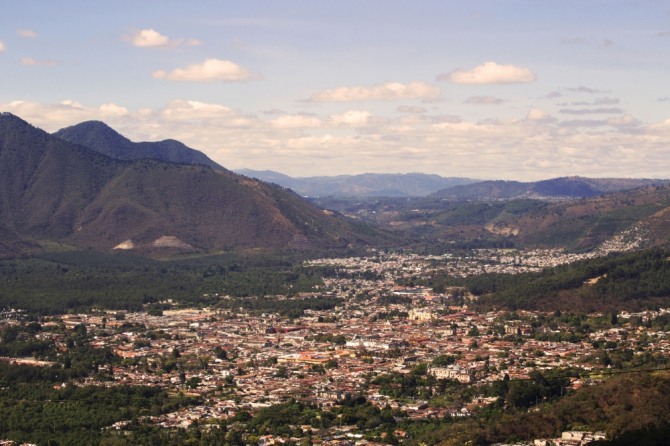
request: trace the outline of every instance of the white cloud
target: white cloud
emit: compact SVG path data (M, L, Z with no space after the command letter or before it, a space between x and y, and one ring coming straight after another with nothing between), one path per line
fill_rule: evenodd
M510 64L500 65L493 61L489 61L470 70L465 70L459 69L447 74L438 75L438 80L449 80L454 83L461 84L500 84L529 83L536 80L536 76L530 69L523 67L518 67Z
M0 53L7 51L5 50L7 49L5 44L1 41L0 42Z
M36 38L37 34L34 30L30 29L18 29L17 31L17 35L24 38Z
M609 125L617 127L627 127L636 126L641 123L631 115L626 114L622 116L610 118L606 121Z
M178 99L162 107L128 110L122 104L110 103L92 106L69 99L52 105L19 100L0 104L0 110L8 111L49 132L87 120L101 119L133 141L149 141L173 138L203 152L227 168L245 167L276 170L292 175L331 175L356 172L424 171L450 176L466 174L475 178L526 179L542 179L564 175L646 177L667 177L666 167L670 161L670 119L649 125L627 115L605 117L601 120L572 122L558 121L541 108L531 108L524 119L493 119L479 121L430 113L396 115L393 106L390 116L378 115L363 109L352 109L342 113L325 112L317 114L279 112L247 114L220 104Z
M190 38L191 39L171 39L168 37L151 28L138 31L128 39L131 43L133 45L137 47L147 48L164 47L175 47L181 45L192 46L201 44L198 40Z
M100 105L99 109L101 116L106 117L117 117L124 116L128 114L127 108L117 105L113 103L108 103Z
M400 99L434 99L440 97L440 89L437 87L424 82L416 81L405 84L398 82L388 82L370 87L362 87L358 86L350 87L341 87L334 89L325 90L314 94L307 100L311 102L353 102L395 100Z
M228 115L231 111L229 108L219 104L207 103L197 101L185 100L173 100L162 110L162 116L167 119L174 120L203 120L218 119Z
M670 135L670 118L668 118L663 121L655 123L649 126L648 125L648 130L652 133L661 133L666 135Z
M527 114L526 119L530 121L546 121L551 119L551 116L545 111L541 109L537 108L531 108Z
M356 126L362 126L367 124L368 120L373 114L367 111L357 110L351 110L340 114L331 116L331 120L335 125Z
M220 81L243 81L253 78L252 74L246 69L230 61L212 58L206 60L200 64L194 64L184 68L179 68L169 72L161 70L152 72L153 78L177 81L211 82Z
M30 57L23 57L20 61L22 65L27 66L49 66L56 65L56 61L50 60L37 60Z
M320 127L323 123L317 118L312 116L298 115L287 115L285 116L281 116L271 121L272 126L279 129L288 129L307 128L311 128Z

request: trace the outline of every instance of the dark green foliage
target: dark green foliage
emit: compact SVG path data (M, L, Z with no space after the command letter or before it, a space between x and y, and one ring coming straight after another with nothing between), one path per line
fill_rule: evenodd
M658 249L643 251L582 261L545 270L539 273L531 273L515 275L491 274L471 277L463 281L472 293L479 295L491 295L479 303L488 306L500 306L512 309L518 308L551 310L558 309L576 310L585 312L596 311L610 311L618 309L634 309L654 307L665 302L670 295L670 264L667 251ZM593 279L594 283L586 283Z
M158 311L162 308L157 302L168 299L189 304L214 304L221 300L215 295L248 296L259 296L296 293L310 290L322 282L317 270L292 265L299 257L279 256L255 256L249 257L226 255L167 261L158 261L126 254L105 254L90 250L76 252L52 253L38 258L0 261L0 308L19 308L38 313L59 313L97 308L140 310L146 305ZM323 303L318 300L293 304L300 312L306 308L319 308ZM247 303L249 310L258 303ZM325 305L331 309L333 302Z
M168 396L166 391L156 387L140 387L118 386L107 387L60 385L66 378L55 374L53 369L11 365L0 361L0 434L1 438L44 445L51 441L58 441L52 444L82 445L95 444L110 434L102 429L120 420L129 420L145 415L156 415L176 409L182 405L192 403L192 400L173 398Z
M342 304L342 299L331 297L297 298L282 299L280 300L275 297L259 297L257 298L249 298L229 300L223 301L216 306L219 308L229 308L233 309L241 307L249 311L258 315L262 313L279 313L288 317L299 317L303 315L304 310L308 309L321 311L332 309Z

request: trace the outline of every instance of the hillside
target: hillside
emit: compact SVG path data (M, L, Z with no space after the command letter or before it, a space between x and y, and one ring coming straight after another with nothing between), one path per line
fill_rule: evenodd
M656 184L666 184L667 180L611 178L562 177L534 182L500 181L485 181L446 188L431 194L431 197L439 199L463 201L464 200L475 200L482 201L520 199L524 198L547 199L586 198L607 193L626 190Z
M340 248L362 245L385 239L381 233L356 224L330 211L324 211L306 202L292 192L223 170L215 170L205 165L183 165L152 160L126 161L114 159L79 145L67 142L32 126L11 114L1 114L0 119L0 227L25 240L40 241L48 240L75 246L107 250L115 248L150 250L205 251L258 248L265 249L293 248L304 249Z
M670 239L670 226L667 221L670 210L670 186L664 186L650 186L632 190L608 194L592 198L556 203L544 208L535 209L514 219L503 217L491 221L488 227L489 231L515 233L517 242L524 246L562 246L576 250L590 249L616 236L642 241L644 245L666 245Z
M303 196L310 197L413 197L426 196L441 189L474 182L477 180L462 178L450 178L427 174L418 173L398 174L378 174L368 173L356 175L321 176L295 178L273 171L259 171L247 169L241 169L236 172L244 175L290 188Z
M473 247L500 246L523 248L564 248L575 251L591 250L605 243L638 247L664 245L670 241L670 226L667 222L670 211L670 185L655 185L617 192L611 192L589 198L555 200L524 199L481 201L454 201L431 198L342 199L330 198L313 200L319 205L400 233L405 237L434 247L460 245Z
M123 136L101 121L88 121L62 129L52 134L60 139L89 148L113 158L124 160L153 159L183 164L197 164L204 165L221 170L225 170L201 152L190 148L177 140L167 140L156 142L133 142Z
M549 268L541 272L514 275L502 274L488 274L466 278L463 282L473 294L481 296L478 302L480 306L513 309L523 309L549 311L611 312L624 310L635 311L657 307L666 307L670 293L670 264L667 250L651 249L622 254L595 258L553 268Z

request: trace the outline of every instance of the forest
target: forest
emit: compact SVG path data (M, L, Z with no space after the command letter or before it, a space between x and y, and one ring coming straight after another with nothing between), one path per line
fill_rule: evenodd
M473 294L480 297L477 306L481 308L494 308L540 310L548 311L561 310L588 312L620 310L637 310L647 308L654 308L664 303L670 295L670 266L668 251L659 248L623 254L616 254L546 269L538 273L508 274L485 274L461 278L438 275L431 278L429 284L436 288L442 289L446 286L464 286Z
M272 295L295 295L300 292L311 291L315 285L321 284L321 277L318 269L303 268L300 264L301 257L294 253L244 255L232 254L179 258L171 260L157 260L124 253L109 254L88 250L45 254L38 257L6 260L0 261L0 308L22 309L36 314L56 314L85 311L97 308L118 309L133 311L141 310L146 305L170 299L188 305L211 305L219 301L218 296L242 297Z

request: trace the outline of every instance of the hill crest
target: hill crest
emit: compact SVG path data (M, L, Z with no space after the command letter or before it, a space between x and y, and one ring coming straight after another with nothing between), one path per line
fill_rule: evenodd
M151 159L128 161L111 158L82 145L71 143L51 135L12 115L1 115L0 120L0 227L18 241L50 240L78 247L108 250L129 240L139 249L192 247L198 251L210 251L244 249L322 249L364 245L386 237L379 232L354 223L340 215L323 211L286 189L247 178L223 169L217 170L205 165L168 163Z
M171 139L154 142L134 142L122 135L102 121L87 121L56 131L53 135L65 141L86 147L111 157L123 160L151 159L182 164L200 164L224 171L222 166L213 161L203 153L189 147L178 141Z

